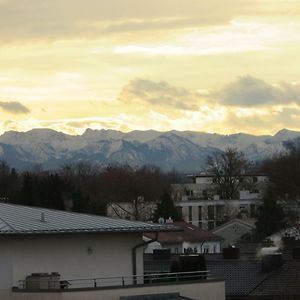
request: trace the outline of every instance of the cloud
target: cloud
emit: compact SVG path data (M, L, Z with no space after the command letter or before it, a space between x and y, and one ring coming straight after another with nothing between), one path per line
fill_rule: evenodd
M5 1L1 0L0 5L0 27L5 29L0 31L0 40L8 42L34 39L41 40L77 39L84 37L102 38L104 33L120 33L141 30L156 30L180 28L184 28L192 26L197 27L227 23L234 18L244 15L253 14L255 8L260 9L259 0L246 1L242 0L224 0L225 4L220 5L219 0L163 0L154 0L150 1L142 0L91 0L87 1L79 0L13 0Z
M232 19L227 16L218 16L206 15L201 18L195 18L192 16L189 18L168 18L148 20L127 20L120 22L116 22L104 28L103 31L105 33L123 33L139 31L149 31L164 30L180 28L192 28L201 26L205 26L222 24L226 23Z
M123 102L128 103L140 102L155 107L162 106L166 106L181 110L197 110L199 106L200 98L197 94L183 88L175 87L164 81L157 82L149 80L137 78L131 81L125 86L123 88L118 99Z
M0 107L5 111L10 112L8 113L19 114L26 114L30 112L30 110L25 106L19 102L15 101L0 101Z
M260 79L249 76L243 76L245 77L240 77L234 82L230 83L220 90L212 93L212 96L217 98L219 100L225 105L240 106L244 106L248 107L262 105L270 104L293 103L300 103L300 84L281 83L274 85L268 83Z

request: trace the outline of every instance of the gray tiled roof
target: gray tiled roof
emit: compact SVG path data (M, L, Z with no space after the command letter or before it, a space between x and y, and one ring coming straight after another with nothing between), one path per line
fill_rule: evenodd
M260 261L256 260L223 260L219 261L207 261L207 267L210 271L212 277L221 278L225 280L226 296L245 296L249 294L257 285L265 279L269 275L261 273L261 265Z
M115 219L101 216L77 213L63 211L10 204L0 203L0 235L9 234L49 234L58 233L109 232L150 232L176 230L175 226L124 220L120 219Z
M259 285L252 291L251 296L262 296L266 295L273 296L277 296L281 295L286 297L291 296L297 296L297 299L299 299L300 293L300 260L293 260L291 261L286 261L279 269L268 274L269 276Z

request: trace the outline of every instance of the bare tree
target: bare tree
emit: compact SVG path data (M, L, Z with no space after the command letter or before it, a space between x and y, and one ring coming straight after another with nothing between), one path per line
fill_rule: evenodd
M249 169L250 165L244 154L240 152L235 148L227 148L224 152L218 153L212 156L209 156L207 166L208 164L208 171L214 175L215 183L218 187L221 198L226 199L232 199L236 197L241 183L241 175L246 173Z

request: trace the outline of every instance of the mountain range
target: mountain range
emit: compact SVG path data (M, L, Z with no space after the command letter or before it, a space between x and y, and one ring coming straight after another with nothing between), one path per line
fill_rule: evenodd
M164 170L170 170L174 168L181 172L193 172L201 170L206 164L209 155L224 150L229 147L233 147L245 153L246 157L252 161L258 161L279 153L284 150L284 142L295 139L300 138L300 132L283 129L273 136L269 135L258 136L242 133L227 135L215 134L187 131L176 131L160 132L152 130L144 131L133 131L128 133L112 130L96 130L88 129L81 135L75 136L66 134L49 129L35 129L25 132L9 131L0 136L0 159L5 160L10 166L20 169L24 169L34 165L41 165L46 169L51 169L59 167L70 162L85 161L96 162L101 165L105 165L117 163L138 166L150 164L159 166Z

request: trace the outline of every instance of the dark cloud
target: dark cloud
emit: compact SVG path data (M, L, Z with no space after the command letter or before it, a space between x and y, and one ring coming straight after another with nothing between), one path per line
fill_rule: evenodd
M276 85L272 85L260 79L249 76L244 77L239 77L236 81L229 84L219 91L213 94L217 99L221 100L222 103L226 105L239 106L246 106L246 107L270 104L285 104L294 102L296 103L300 103L300 84L296 85L287 83L281 83Z
M25 106L19 102L13 101L0 101L0 107L5 111L15 114L26 114L30 112L30 110Z
M164 81L156 82L150 80L142 79L134 79L127 84L122 90L119 97L119 100L126 103L135 102L137 101L147 103L151 105L158 106L168 106L172 107L176 109L185 110L197 110L199 98L196 94L189 91L187 89L175 87Z

